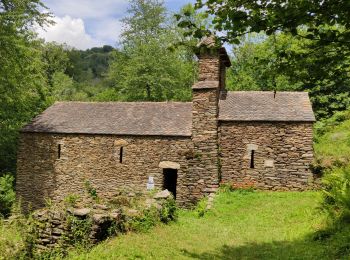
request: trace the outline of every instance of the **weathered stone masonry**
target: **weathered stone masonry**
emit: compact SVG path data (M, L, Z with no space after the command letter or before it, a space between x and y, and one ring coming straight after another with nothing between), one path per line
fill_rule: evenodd
M88 180L97 191L98 195L105 198L112 197L116 191L127 188L137 191L145 191L148 177L153 175L155 183L155 187L161 189L163 182L163 169L158 166L161 161L173 161L179 163L177 190L177 200L180 205L193 203L196 199L189 195L189 190L194 189L196 185L188 170L188 163L193 152L193 147L190 138L180 137L126 137L102 135L47 134L37 133L22 133L18 154L17 192L25 202L30 202L34 208L39 208L45 205L45 199L50 198L55 201L61 201L70 194L77 194L83 197L87 195L83 184ZM123 160L120 164L120 147L123 147ZM58 144L62 148L58 159Z
M312 139L312 124L315 120L307 92L280 92L276 93L260 91L225 91L225 69L231 65L225 48L218 48L212 37L201 42L197 55L199 59L199 81L192 86L193 96L192 103L176 102L58 102L45 111L24 128L21 133L18 155L17 183L16 187L18 196L22 198L24 207L31 203L33 209L43 207L47 198L59 202L71 193L86 196L84 185L87 180L95 188L99 196L107 199L125 188L145 192L149 176L154 178L155 188L162 189L166 186L171 188L179 205L188 207L194 205L199 199L216 191L221 181L239 186L252 185L260 189L279 190L300 190L307 189L312 181L312 175L308 167L313 160Z
M243 186L249 183L261 189L276 190L303 190L308 188L313 179L309 166L312 162L313 158L312 137L312 123L296 122L221 122L220 129L220 149L222 169L222 181L228 183L232 183ZM252 148L254 151L254 168L250 168Z

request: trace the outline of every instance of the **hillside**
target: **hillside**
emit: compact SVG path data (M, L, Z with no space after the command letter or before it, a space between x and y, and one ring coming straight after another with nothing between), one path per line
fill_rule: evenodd
M345 111L343 112L339 112L332 117L323 121L316 123L315 128L315 140L314 147L317 160L319 167L328 169L336 167L346 166L350 164L350 111Z
M321 228L325 217L317 210L320 200L319 192L241 192L220 192L215 200L213 209L206 213L204 217L199 218L195 211L181 211L178 222L165 226L159 226L147 233L131 234L121 236L103 243L94 248L90 253L71 254L70 259L295 259L296 255L300 259L333 259L345 256L342 248L347 245L340 239L344 233L339 233L332 237L321 241L314 239L313 233Z

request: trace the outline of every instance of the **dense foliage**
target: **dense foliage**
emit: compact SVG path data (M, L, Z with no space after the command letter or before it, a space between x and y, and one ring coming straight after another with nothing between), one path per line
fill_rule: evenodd
M350 82L350 73L348 73L349 68L350 56L345 55L340 58L335 57L337 51L331 47L316 49L313 41L283 33L269 36L262 34L250 34L242 39L242 44L234 46L232 61L233 65L228 74L228 88L232 90L267 90L290 91L308 91L310 95L314 110L318 119L326 118L338 111L346 110L350 104L350 94L349 90Z
M41 43L37 41L35 35L30 29L34 24L39 25L43 25L48 20L48 15L40 11L44 7L39 0L2 0L0 3L0 102L0 172L15 171L15 158L17 131L22 125L29 120L45 106L46 81L40 48Z
M9 174L0 177L0 217L5 217L9 216L10 213L14 202L15 202L16 196L15 198L15 193L13 187L14 177Z
M264 66L265 72L272 72L270 78L272 85L278 85L282 75L283 80L287 77L288 85L299 86L297 90L310 91L317 118L327 118L337 111L346 110L350 103L349 92L350 22L348 1L321 1L317 0L289 1L273 1L261 0L246 1L236 0L230 1L196 0L196 8L204 11L211 20L215 31L220 31L219 38L223 41L238 44L242 42L248 33L264 33L268 36L267 45L274 43L269 50L273 55L269 57L263 54L267 59L260 59L258 64ZM188 29L187 34L199 38L211 33L208 27L198 25L191 21L189 14L185 13L177 16L180 26ZM271 82L266 82L262 89L271 89ZM250 82L245 82L241 85L249 85ZM286 90L287 86L282 89Z
M123 100L132 101L142 100L153 101L176 100L188 100L191 95L191 88L195 75L195 68L192 54L185 48L179 48L175 50L170 50L171 44L181 36L180 31L166 12L163 2L156 0L132 0L128 11L128 15L123 21L125 25L125 29L121 36L120 46L121 44L120 52L115 53L108 75L118 96Z
M322 207L328 215L330 220L332 229L341 229L349 225L350 219L350 141L350 110L339 112L330 118L317 122L315 126L315 131L314 146L316 154L316 158L314 167L314 172L322 176L322 180L323 188L322 192L324 197Z
M337 43L349 50L348 44L350 41L350 1L342 0L337 1L329 0L322 1L318 0L309 0L293 1L279 0L275 1L265 0L254 0L250 1L234 0L196 0L196 7L199 9L203 8L208 15L214 16L213 21L216 30L225 32L223 39L232 42L239 42L239 37L248 33L253 32L257 33L264 31L269 35L279 31L289 32L294 36L299 35L317 41L323 45L327 45L331 43ZM306 35L299 34L299 28L302 26L308 29Z
M333 221L338 222L338 221L342 224L345 222L350 223L350 166L335 168L329 173L325 176L324 181L324 185L325 187L323 191L324 198L323 207L330 216Z

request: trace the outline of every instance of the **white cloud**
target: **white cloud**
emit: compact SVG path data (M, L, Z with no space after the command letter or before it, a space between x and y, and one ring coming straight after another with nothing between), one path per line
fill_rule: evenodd
M86 32L85 27L84 21L79 18L73 18L67 15L61 18L59 17L54 17L55 24L51 26L47 27L43 29L38 29L38 33L40 38L44 38L48 42L54 41L60 43L65 43L70 46L80 49L85 49L101 45L100 41L94 38Z
M94 35L94 37L98 39L105 44L115 44L118 40L123 28L123 23L117 19L114 19L109 18L102 20L97 23L91 23L89 28L90 32Z
M65 43L79 49L85 49L106 44L113 45L119 41L119 37L122 30L122 23L119 21L125 16L129 1L127 0L43 0L44 3L54 15L56 24L45 29L47 30L38 29L39 36L47 41L55 41L61 43ZM193 2L195 0L165 0L165 4L172 10L180 8L184 4L189 1Z

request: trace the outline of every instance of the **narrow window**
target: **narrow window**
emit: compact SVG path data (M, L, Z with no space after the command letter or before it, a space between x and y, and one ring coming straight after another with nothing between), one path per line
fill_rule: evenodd
M250 168L252 168L253 170L254 166L254 155L255 151L253 150L251 150L250 166Z
M61 157L61 144L58 144L58 153L57 156L59 160Z
M121 164L123 161L123 147L120 147L120 151L119 158L120 156L119 160Z

